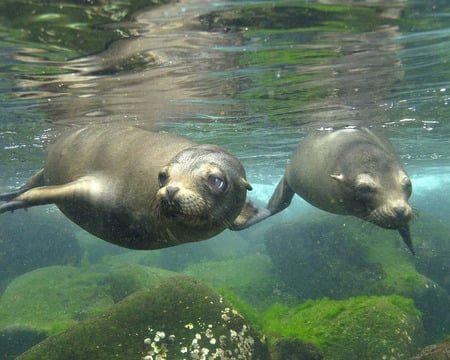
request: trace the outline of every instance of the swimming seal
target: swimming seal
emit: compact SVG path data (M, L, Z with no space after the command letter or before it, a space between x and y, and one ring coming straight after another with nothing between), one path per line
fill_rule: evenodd
M59 138L49 149L46 165L17 191L0 195L0 200L8 201L0 206L0 212L39 205L54 203L71 220L86 230L100 238L120 246L132 249L158 249L210 238L229 227L236 230L249 226L265 216L267 210L258 208L246 199L246 192L252 188L247 181L244 168L235 156L215 145L198 145L185 138L164 133L157 133L134 127L114 125L98 125L79 129Z
M311 204L321 209L335 214L352 215L384 228L398 230L409 249L414 254L409 228L412 211L408 201L412 191L412 185L391 144L385 139L369 129L362 127L348 127L332 130L318 130L308 134L295 151L287 167L284 175L274 192L267 206L272 215L284 210L290 203L295 192Z

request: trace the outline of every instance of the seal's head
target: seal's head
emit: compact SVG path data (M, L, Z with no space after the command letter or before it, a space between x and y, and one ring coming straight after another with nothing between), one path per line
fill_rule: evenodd
M246 201L246 192L252 188L247 182L244 168L236 157L219 147L212 145L197 145L184 150L177 154L165 167L161 169L158 176L160 188L157 193L157 204L161 217L168 221L175 221L190 227L209 227L222 229L228 227L239 214Z
M345 190L346 197L345 202L348 213L361 218L383 228L398 230L410 250L414 253L409 232L409 222L412 216L412 209L408 202L412 192L412 185L410 179L399 163L397 159L375 147L368 150L366 145L364 151L353 153L351 169L364 169L364 172L357 173L344 171L338 174L330 175L334 180L338 181ZM360 162L358 166L354 166L355 161Z

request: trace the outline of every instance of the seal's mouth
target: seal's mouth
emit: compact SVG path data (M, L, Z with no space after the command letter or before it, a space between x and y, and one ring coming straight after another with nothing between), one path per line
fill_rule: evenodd
M411 219L412 214L411 207L407 206L388 208L385 207L377 209L371 212L369 216L365 220L383 228L397 230L401 236L404 242L407 246L413 255L415 255L409 228L409 222Z
M203 201L201 201L197 198L193 198L188 196L179 196L175 197L171 196L159 196L158 206L160 215L166 219L184 223L188 225L195 225L202 224L208 221L207 213L204 210Z
M412 213L410 206L407 203L406 205L391 207L380 207L370 212L369 216L366 217L365 220L383 228L390 229L399 229L404 227L408 224L411 219Z

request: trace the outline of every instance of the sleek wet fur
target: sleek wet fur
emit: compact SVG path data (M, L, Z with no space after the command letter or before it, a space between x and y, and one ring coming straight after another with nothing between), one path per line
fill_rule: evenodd
M392 146L388 141L371 130L366 128L351 127L332 130L318 130L311 133L304 139L294 153L284 175L269 202L268 208L272 215L286 208L290 203L295 192L313 205L330 213L355 216L384 228L398 230L409 249L414 254L409 228L412 210L408 202L412 189L411 181L402 166Z
M229 227L234 230L245 228L267 216L268 210L259 209L246 199L246 192L252 188L247 182L244 169L237 158L223 149L213 145L198 145L182 137L161 133L156 133L130 126L104 125L79 129L59 138L49 149L46 166L17 191L0 195L0 200L7 201L0 206L0 213L38 205L54 203L65 215L84 229L105 240L123 247L134 249L157 249L210 238Z

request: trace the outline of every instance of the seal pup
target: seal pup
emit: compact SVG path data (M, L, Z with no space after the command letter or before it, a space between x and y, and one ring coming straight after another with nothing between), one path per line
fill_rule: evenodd
M365 127L346 127L333 130L318 130L308 134L295 151L282 178L268 203L268 209L273 215L288 207L295 192L311 204L323 210L337 214L355 216L383 228L398 230L409 249L414 254L409 228L412 211L408 201L412 191L411 181L403 168L393 147L387 140Z
M244 168L235 156L215 145L198 145L185 138L164 133L157 133L130 126L118 125L97 125L79 129L61 137L49 148L48 156L45 166L17 191L0 195L0 200L7 201L0 206L0 213L33 206L53 203L71 220L95 236L120 246L132 249L157 249L210 238L229 227L236 231L249 226L267 216L268 210L258 208L245 198L247 191L252 189L247 181Z

